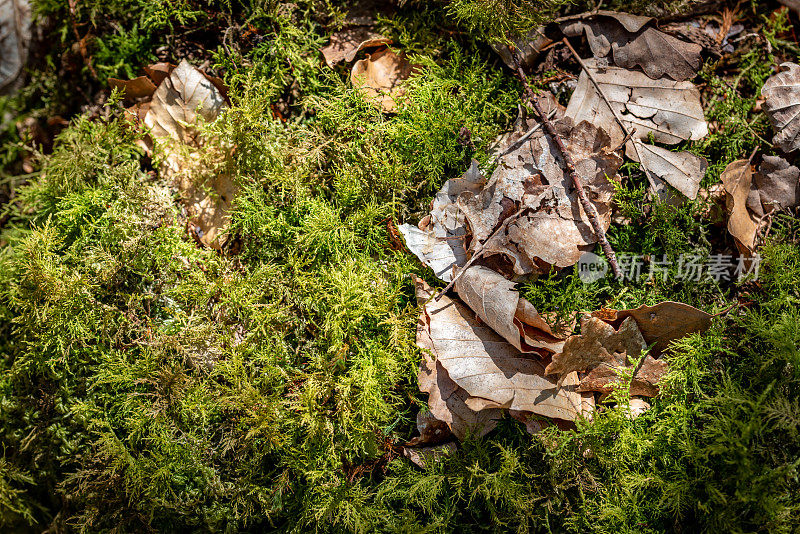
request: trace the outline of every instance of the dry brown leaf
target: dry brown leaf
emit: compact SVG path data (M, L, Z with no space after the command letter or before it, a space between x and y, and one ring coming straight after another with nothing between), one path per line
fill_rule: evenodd
M603 363L615 364L619 363L626 364L626 358L637 358L646 349L646 345L637 325L634 319L623 321L617 332L614 327L602 320L591 316L583 318L581 326L581 334L570 336L565 343L564 350L559 354L554 355L546 370L547 375L556 374L560 376L565 376L573 372L586 372Z
M458 205L466 216L473 238L470 246L473 250L482 245L486 255L500 255L510 263L515 274L524 275L548 270L551 265L561 268L575 264L583 252L596 243L597 237L575 193L571 179L564 169L559 152L552 140L539 129L535 131L525 143L517 144L515 140L537 123L526 119L514 125L519 134L508 139L512 149L506 150L486 187L479 194L465 193L458 198ZM615 153L607 153L611 142L605 133L586 122L573 127L570 119L555 120L555 126L565 139L589 198L595 204L605 229L610 225L610 210L608 206L614 190L611 180L617 180L616 172L623 160ZM504 220L522 207L526 212L512 222L490 242L486 241Z
M652 189L664 200L669 199L669 192L663 183L668 184L690 199L695 199L708 164L706 160L687 151L676 152L660 147L634 141L637 147L635 152L639 157L649 179Z
M28 0L0 0L0 94L19 88L22 82L21 78L28 56L31 38L31 9Z
M437 375L440 366L450 379L470 397L463 400L465 406L472 407L479 415L495 408L504 408L531 412L548 417L573 420L581 410L581 396L576 392L577 376L573 374L564 378L561 386L544 377L544 367L537 360L526 357L487 326L480 323L465 305L444 295L438 302L430 298L433 292L423 281L417 279L417 299L423 308L417 330L417 343L425 352L429 351L436 357ZM421 388L431 380L427 376L420 380ZM442 419L431 404L431 410L437 418ZM451 430L458 436L456 429L451 426Z
M117 88L124 97L129 100L134 100L152 97L156 89L156 85L151 80L148 76L140 76L131 80L124 80L113 78L108 78L109 85L113 88Z
M467 269L456 282L455 287L461 299L491 328L520 351L545 350L551 352L560 352L563 347L564 339L555 334L548 323L541 317L531 303L520 297L519 292L514 289L515 284L496 272L484 266L472 266Z
M391 39L385 37L373 31L369 27L363 26L344 29L331 35L330 41L328 45L321 49L321 51L328 66L333 67L337 64L343 61L349 63L355 58L358 52L364 49L375 47L391 43Z
M651 408L650 404L643 399L638 397L633 397L629 399L628 412L629 418L633 420L640 416L645 412Z
M744 159L730 162L720 177L726 192L726 207L728 214L728 231L734 238L741 253L747 256L752 255L755 248L755 242L758 225L757 221L752 217L747 208L748 198L751 192L752 180L752 170L749 160Z
M702 46L675 38L652 27L648 27L636 36L624 37L615 41L612 45L614 62L617 66L630 69L638 66L651 78L656 79L666 76L678 81L688 80L696 77L702 62L701 54Z
M563 376L576 371L588 372L581 380L577 391L609 393L618 385L620 369L631 366L633 360L637 360L647 347L636 322L632 317L623 320L618 330L599 318L588 316L583 319L581 334L572 336L566 342L562 353L554 355L546 370L547 374L556 374ZM667 367L666 363L655 359L647 354L630 382L630 395L655 396L658 392L657 383L666 371Z
M397 100L404 92L402 82L408 78L413 70L412 64L405 59L404 55L397 54L388 48L384 48L368 55L367 57L354 63L351 73L351 84L368 99L376 103L384 112L391 113L395 112L397 107Z
M707 135L708 131L698 91L692 83L687 81L675 81L665 78L654 80L640 72L614 67L599 69L595 60L586 60L586 64L615 110L630 131L635 130L632 138L646 141L651 133L657 143L674 144L687 140L698 140ZM566 110L566 116L572 118L574 122L587 121L608 133L614 146L622 142L625 134L588 77L583 71Z
M417 414L416 420L417 428L420 435L413 438L405 445L409 447L414 447L424 445L439 444L451 438L452 434L446 423L436 418L432 412L425 410L420 410Z
M773 143L786 152L791 152L800 148L800 65L790 62L781 64L786 70L769 78L762 87L761 94L765 99L763 107L769 118L775 132Z
M641 306L635 309L619 310L604 309L592 313L593 316L615 325L621 324L626 318L631 317L635 320L642 335L648 346L653 345L649 353L657 356L665 350L671 341L678 339L691 333L704 331L710 327L712 315L684 303L669 301L664 301L652 306Z
M446 282L451 282L455 268L464 265L467 260L465 240L468 234L466 219L456 203L457 197L467 190L473 193L479 192L485 184L485 180L478 166L478 162L473 160L469 169L459 178L448 180L437 194L432 203L430 215L426 217L416 226L405 224L400 225L399 230L405 239L407 247L425 264L429 266L439 278Z
M604 58L613 52L613 61L617 66L630 69L640 66L650 78L657 79L666 75L675 80L687 80L696 76L701 64L701 45L683 41L662 32L649 25L654 19L623 13L603 11L588 13L560 20L560 27L566 36L578 36L585 32L588 42L593 54L596 58Z
M752 190L757 193L757 202L748 202L748 206L755 215L759 217L774 210L782 210L800 205L800 169L779 156L764 156L757 172L754 177L754 186Z
M145 72L156 86L160 85L171 73L176 67L174 64L166 62L159 62L144 67Z

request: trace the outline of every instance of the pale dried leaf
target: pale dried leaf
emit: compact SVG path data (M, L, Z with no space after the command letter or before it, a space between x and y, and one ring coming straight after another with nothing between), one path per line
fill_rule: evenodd
M397 99L404 93L402 82L408 78L413 71L413 67L402 54L398 55L387 47L367 55L367 57L354 63L351 73L351 84L368 99L376 103L384 112L391 113L395 112L397 107Z
M663 184L665 182L690 199L696 199L700 184L708 165L706 159L686 151L676 152L660 147L635 141L638 155L654 190L664 199L667 193Z
M526 357L487 326L480 323L465 305L444 295L438 302L429 298L432 291L417 280L417 297L421 305L425 303L418 326L417 343L424 351L429 349L436 358L436 364L445 370L450 379L477 402L466 405L479 406L481 414L496 407L528 411L548 417L573 420L581 410L581 396L576 392L577 378L575 374L565 377L561 386L544 377L544 368L537 360ZM439 418L434 409L431 404L431 411Z
M691 333L705 331L711 326L712 315L684 303L669 301L664 301L652 306L641 306L635 309L619 310L604 309L592 313L593 316L615 325L621 324L626 318L631 317L635 320L644 339L648 346L653 345L649 353L657 356L665 350L671 341L681 338Z
M343 61L348 63L352 61L360 50L383 45L391 43L391 39L385 37L373 31L368 27L362 26L344 29L331 35L330 41L328 45L321 49L321 51L328 66L333 67L337 64Z
M668 365L664 360L656 359L647 354L631 380L629 394L650 397L658 396L658 383L668 369ZM578 389L581 392L592 392L609 393L619 386L619 370L627 365L624 361L602 362L589 371L587 375L581 379Z
M515 284L496 272L484 266L472 266L465 271L456 282L455 287L461 299L491 328L520 351L545 350L551 352L560 352L565 341L555 335L548 323L536 312L535 308L514 289Z
M773 143L786 152L791 152L800 148L800 65L790 62L782 64L787 70L772 76L764 84L761 93L765 100L763 107L771 122L775 133Z
M154 137L167 137L186 144L196 141L193 125L197 123L199 117L208 122L214 121L225 104L222 94L200 71L189 64L186 60L182 60L169 76L163 80L154 93L149 111L145 117L145 124L150 128Z
M633 139L647 140L651 132L656 142L672 144L687 140L698 140L707 135L708 131L698 91L692 83L687 81L676 81L664 78L655 81L643 73L616 67L598 68L596 60L586 60L586 66L593 74L605 95L630 132L634 130ZM614 146L622 142L625 135L606 104L591 82L586 72L582 72L566 111L566 116L572 118L574 122L587 121L608 133Z
M430 267L439 278L446 282L451 282L455 268L464 265L467 260L465 240L468 234L466 219L456 203L458 196L466 191L477 193L484 187L485 180L478 166L478 162L473 160L470 167L461 177L448 180L433 200L430 215L421 221L418 227L407 224L400 225L399 230L404 237L407 247L424 263Z
M21 78L28 56L31 38L31 10L28 0L0 0L0 94L11 91L20 86L22 82Z
M629 399L628 412L629 418L633 420L637 418L645 412L651 408L650 404L642 398L634 397Z
M751 191L752 181L752 172L749 160L744 159L734 161L730 163L720 177L726 192L726 208L728 212L728 222L727 227L729 232L734 238L738 247L743 254L750 255L754 252L758 223L751 215L747 209L747 202Z

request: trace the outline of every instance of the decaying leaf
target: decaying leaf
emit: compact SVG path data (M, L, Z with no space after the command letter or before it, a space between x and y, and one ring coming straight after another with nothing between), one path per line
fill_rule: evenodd
M483 266L471 266L462 274L455 284L456 290L461 298L481 319L485 323L517 349L523 352L534 350L545 350L551 352L560 352L564 343L563 338L556 335L548 324L538 313L531 303L521 297L514 288L514 284L495 271Z
M632 69L638 66L651 78L656 79L666 76L678 81L688 80L696 77L702 62L701 56L702 46L675 38L652 27L648 27L636 36L617 39L612 46L614 62L617 66Z
M604 309L592 313L592 316L599 318L613 326L619 325L630 316L634 319L647 345L652 347L649 354L657 356L665 350L671 341L681 338L691 333L704 331L710 327L712 315L684 303L669 301L664 301L652 306L641 306L635 309L619 310Z
M413 438L405 445L409 447L414 447L422 445L427 445L438 444L448 440L452 437L452 433L446 423L436 418L431 411L420 410L417 414L416 420L417 428L420 435Z
M708 164L706 160L687 151L676 152L660 147L635 141L636 147L635 152L641 160L642 166L645 170L653 190L664 200L668 199L669 193L664 183L668 184L690 199L695 199Z
M448 442L439 445L419 448L415 448L403 447L403 455L420 468L425 469L428 465L456 452L457 448L456 444L452 442Z
M757 222L747 209L748 198L751 192L752 178L752 171L750 161L746 159L730 162L720 177L726 192L726 209L728 213L728 231L734 237L737 247L742 254L748 256L753 254L758 226Z
M634 130L633 139L646 141L651 133L657 143L674 144L687 140L697 140L706 136L708 131L698 91L690 81L675 81L665 78L654 80L643 73L616 67L598 68L596 60L586 60L586 66L593 74L605 95L630 132ZM566 111L566 116L572 118L574 122L587 121L608 133L614 146L622 142L626 136L606 104L591 82L586 72L582 72Z
M19 87L24 67L27 61L31 38L31 10L28 0L0 0L0 95Z
M400 225L399 230L405 239L407 247L424 263L430 267L439 278L447 282L452 280L454 268L464 265L467 261L465 240L468 232L465 217L455 202L459 196L466 191L477 193L484 187L485 180L478 166L478 162L473 160L469 169L459 178L448 180L434 198L430 213L416 226L405 224Z
M617 386L620 368L631 367L632 361L636 361L647 348L645 341L635 320L629 317L623 320L618 330L602 320L588 315L582 322L581 334L570 337L566 342L562 353L554 355L546 371L547 375L556 374L562 377L576 371L588 372L581 380L577 391L583 392L596 391L607 394ZM648 354L636 370L630 385L630 395L654 396L658 394L657 382L666 371L667 367L666 363L655 359Z
M763 159L753 179L754 185L748 198L747 206L758 218L774 210L782 210L800 205L800 169L779 156L772 156L766 155Z
M508 261L517 275L546 271L552 266L562 268L575 264L583 252L597 242L597 237L581 204L555 144L543 131L536 130L529 140L506 152L485 188L480 194L465 193L459 197L458 204L466 216L473 238L470 246L473 250L482 245L487 256L500 255ZM612 180L618 180L616 173L623 160L615 153L609 153L610 140L604 132L585 122L572 126L570 119L555 120L555 127L564 137L588 196L599 212L601 224L606 228L610 225L609 203L614 191ZM503 221L519 210L525 210L489 243L488 238ZM525 120L517 126L521 135L536 123ZM512 136L508 141L513 145L516 138Z
M184 60L161 81L154 93L144 121L167 156L161 170L164 175L176 183L188 208L190 217L196 222L195 235L206 245L219 248L223 243L220 237L228 221L230 207L236 188L229 175L223 172L214 172L206 167L207 161L203 161L198 149L202 142L197 136L195 125L199 119L210 122L216 119L225 104L223 95L211 80Z
M349 63L354 59L359 51L391 43L391 39L385 37L373 31L368 26L357 26L344 29L331 35L330 41L328 45L321 49L321 51L328 66L333 67L337 64L343 61Z
M417 331L417 343L425 352L430 351L436 358L437 375L446 370L446 375L470 397L463 399L463 404L480 414L495 407L532 412L546 417L573 420L581 410L581 396L576 392L577 378L575 374L564 377L561 386L544 377L544 367L535 359L526 357L487 326L480 323L465 305L444 295L439 301L430 299L433 290L417 279L417 299L423 308ZM421 376L420 387L429 383L430 378ZM431 404L431 410L437 418L442 419ZM454 434L458 436L459 432L451 426Z
M651 408L650 404L642 398L637 397L633 397L629 399L628 410L629 418L633 420L640 416L645 412Z
M392 113L396 111L397 104L396 100L404 93L402 82L408 78L413 70L412 64L405 59L404 55L397 54L388 48L384 48L368 55L367 57L354 63L351 73L351 84L370 100L373 101L387 113Z
M781 64L786 70L771 77L764 83L761 93L765 100L763 107L769 118L775 132L773 143L786 152L791 152L800 148L800 65L790 62Z
M651 78L656 79L666 76L679 81L691 79L696 75L700 67L702 46L692 43L683 41L660 31L650 25L652 18L607 11L598 11L561 19L558 22L563 33L568 36L578 36L584 32L593 54L597 58L604 58L611 53L616 66L629 69L640 67Z

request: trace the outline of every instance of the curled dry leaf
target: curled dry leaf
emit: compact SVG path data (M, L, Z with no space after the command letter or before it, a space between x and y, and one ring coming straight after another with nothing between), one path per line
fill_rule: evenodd
M707 135L708 131L698 91L691 82L666 79L654 80L640 72L614 67L599 69L596 60L586 60L586 67L594 76L604 94L629 131L635 130L632 138L646 141L651 133L657 143L674 144L687 140L698 140ZM612 144L616 146L624 140L625 135L607 105L590 80L586 72L582 72L566 111L566 116L572 118L574 122L589 121L610 135Z
M636 148L634 152L641 160L642 166L645 170L653 190L664 200L669 199L669 192L664 184L668 184L690 199L696 199L699 190L700 184L708 165L706 160L687 151L675 152L656 146L634 141Z
M554 41L544 34L544 28L539 28L531 29L523 38L512 38L512 42L517 51L521 65L526 68L530 68L538 57L543 49L550 45ZM491 43L491 47L501 58L504 63L511 69L515 69L515 65L508 45L504 43Z
M352 61L361 50L380 46L391 43L391 39L385 37L373 31L369 27L363 26L358 26L344 29L331 35L330 41L328 45L321 49L321 51L328 66L332 67L344 61L348 63Z
M599 318L609 323L613 326L617 326L630 316L634 319L644 339L648 346L653 345L649 353L657 356L665 350L671 341L681 338L691 333L705 331L711 326L712 315L684 303L669 301L664 301L652 306L641 306L635 309L619 310L605 309L593 312L592 316Z
M395 112L397 107L396 99L404 93L402 82L408 78L413 71L413 67L402 54L397 54L388 48L384 48L368 55L367 57L354 63L351 73L351 83L368 99L375 102L384 112L391 113Z
M113 78L108 78L109 85L113 88L117 88L126 100L135 100L143 98L148 98L152 97L156 90L156 84L147 76L140 76L131 80L124 80Z
M612 53L615 65L623 68L632 69L640 66L650 78L657 79L666 75L677 81L692 79L696 75L701 65L701 45L683 41L660 31L650 25L652 18L607 11L599 11L561 19L557 22L562 32L569 37L579 36L584 33L594 56L598 58L604 58Z
M726 192L726 209L728 213L728 231L734 238L738 249L744 256L751 256L754 250L758 223L751 215L747 208L748 198L751 194L752 172L750 160L743 159L731 162L722 173L720 177Z
M623 368L631 366L631 361L639 358L647 346L635 320L630 317L623 320L618 330L596 317L586 316L582 322L582 334L569 337L565 344L563 352L554 356L546 371L547 375L556 374L563 377L575 371L588 372L580 381L578 391L583 392L595 391L607 394L618 385L619 371ZM630 395L655 396L658 392L657 383L666 371L667 367L666 363L655 359L647 354L636 370L630 384Z
M31 9L28 0L0 0L0 51L0 94L8 92L14 88L18 88L22 82L20 78L27 61L31 38Z
M755 216L760 217L774 210L782 210L800 205L800 169L779 156L764 156L758 170L753 179L754 185L748 198L747 206Z
M769 118L775 132L773 143L786 152L791 152L800 148L800 65L790 62L781 64L786 70L771 77L764 83L761 93L765 100L763 107Z
M564 343L563 337L557 336L546 321L538 313L532 304L521 296L514 288L514 284L498 273L484 266L471 266L462 274L455 284L456 290L463 301L490 327L518 350L525 352L536 350L543 350L551 352L560 352Z
M231 202L236 191L235 185L227 173L209 172L199 150L203 140L198 138L195 126L198 120L214 121L225 104L224 97L211 80L184 60L160 81L143 121L151 130L154 140L161 145L167 157L160 171L177 184L189 209L189 215L197 224L196 235L206 245L219 248L223 243L220 237L227 223ZM224 159L224 154L218 156Z
M478 193L485 184L485 180L478 166L478 162L473 160L470 167L462 177L448 180L433 199L430 215L425 217L417 226L403 224L398 228L404 238L409 249L424 263L430 267L439 278L447 282L452 280L454 268L464 265L467 261L465 240L468 232L465 216L458 207L456 203L458 196L467 191Z
M423 307L417 331L417 344L425 351L430 351L436 358L437 375L443 369L451 380L469 395L462 403L481 415L487 410L502 408L531 412L548 417L573 420L581 410L581 396L576 392L577 378L575 374L565 377L561 386L544 377L544 367L537 360L528 358L488 327L476 320L474 315L465 305L444 295L439 301L430 299L433 291L417 278L417 299ZM420 384L421 389L430 382L429 376L421 377ZM441 418L431 404L431 410L437 418ZM458 435L457 429L451 426L454 434Z

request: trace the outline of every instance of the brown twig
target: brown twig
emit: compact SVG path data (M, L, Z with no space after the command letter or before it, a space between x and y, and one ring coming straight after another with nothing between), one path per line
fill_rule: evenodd
M596 208L588 198L578 175L571 155L567 150L565 144L542 108L528 81L527 76L521 66L515 46L509 46L511 54L518 75L523 83L526 95L531 102L548 135L552 138L558 148L585 212L589 218L591 225L606 256L613 273L617 279L623 277L617 261L616 255L606 237Z

